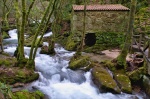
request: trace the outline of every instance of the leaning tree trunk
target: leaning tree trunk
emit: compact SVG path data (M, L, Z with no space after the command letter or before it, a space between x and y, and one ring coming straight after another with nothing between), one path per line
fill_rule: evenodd
M47 21L44 28L42 32L42 34L35 48L33 55L33 61L35 58L38 47L39 46L41 41L43 37L45 32L46 32L49 22L50 19L52 15L55 8L56 1L57 1L59 0L55 0L51 11L49 15L48 16L47 20L45 21Z
M37 38L40 32L45 24L44 24L46 20L45 20L49 12L50 8L52 4L52 1L50 1L48 6L42 18L42 20L38 28L37 29L32 42L31 47L29 58L28 63L27 61L27 66L34 65L34 52L35 46L38 46L36 45L35 45Z
M131 8L130 6L131 9L129 18L128 29L126 35L126 40L122 50L120 54L117 58L117 67L126 69L126 57L129 51L129 50L132 40L133 33L134 25L135 12L136 8L137 0L131 0Z

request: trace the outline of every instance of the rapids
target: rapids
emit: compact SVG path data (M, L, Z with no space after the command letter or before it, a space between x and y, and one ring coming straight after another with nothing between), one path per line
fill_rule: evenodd
M29 90L32 90L32 88L35 88L41 91L50 99L144 99L145 95L141 93L142 94L139 94L135 93L134 95L123 93L119 94L105 93L100 93L99 91L93 83L91 79L91 72L84 72L80 70L76 71L71 70L67 68L69 61L69 60L75 53L76 52L71 52L66 50L61 46L59 44L55 44L55 47L56 55L52 56L51 55L39 54L40 48L38 49L35 60L36 70L36 72L38 72L40 76L39 79L33 82L29 85ZM8 31L11 37L12 38L4 40L4 42L15 43L10 40L17 41L17 31L16 29ZM11 44L8 45L8 43L7 44L4 51L10 53L12 56L16 49L16 41L15 44L15 45ZM24 47L25 49L25 55L27 58L30 52L30 47ZM45 36L49 35L53 34L51 32L47 34Z

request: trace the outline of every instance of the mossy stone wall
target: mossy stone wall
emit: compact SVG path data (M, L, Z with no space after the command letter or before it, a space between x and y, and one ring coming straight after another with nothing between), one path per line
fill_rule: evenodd
M128 18L129 11L87 11L86 14L86 33L104 32L126 32L127 28ZM83 20L84 15L83 11L73 11L72 13L71 26L71 30L73 34L74 32L75 37L82 34L83 28Z

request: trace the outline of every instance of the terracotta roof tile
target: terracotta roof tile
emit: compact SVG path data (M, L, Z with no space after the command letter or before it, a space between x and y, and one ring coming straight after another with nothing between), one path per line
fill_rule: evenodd
M113 10L111 11L116 10L123 10L127 11L130 10L130 9L120 4L114 4L104 5L100 5L96 4L98 5L87 5L86 8L87 11L93 11L97 10L101 11L108 10ZM81 11L84 10L84 5L73 5L73 10L77 11Z

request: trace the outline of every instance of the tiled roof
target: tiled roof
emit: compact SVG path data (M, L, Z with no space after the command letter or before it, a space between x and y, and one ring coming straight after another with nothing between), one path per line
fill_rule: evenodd
M96 4L97 5L87 5L86 8L87 11L96 11L94 10L98 11L102 11L107 10L105 11L109 10L113 10L112 11L116 10L129 11L130 9L120 4L111 4L107 5L109 4L104 5L100 5ZM84 5L73 5L73 10L78 11L83 11L84 9Z

